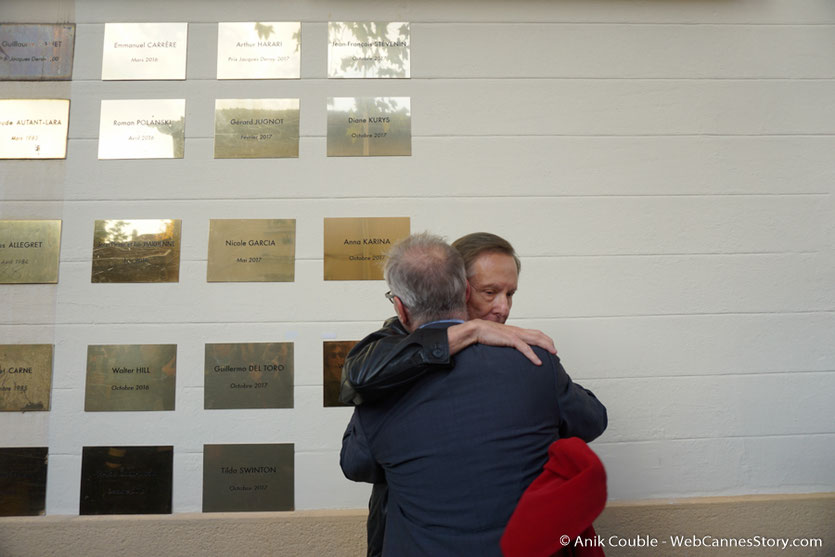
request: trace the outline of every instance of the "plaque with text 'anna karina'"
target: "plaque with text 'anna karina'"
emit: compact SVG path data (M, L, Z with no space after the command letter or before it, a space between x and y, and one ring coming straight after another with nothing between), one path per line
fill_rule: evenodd
M85 399L85 411L137 411L174 410L175 403L176 364L177 346L172 344L164 345L88 345Z
M328 78L410 78L410 24L406 22L329 22L328 27L329 46L328 51Z
M410 97L333 97L328 99L327 156L411 156L411 124Z
M372 218L324 218L324 280L382 280L385 255L392 245L410 234L410 217L376 217Z
M323 407L331 407L350 406L339 401L339 397L341 388L341 378L343 365L348 354L358 341L323 341Z
M295 219L210 219L207 277L207 282L292 282L294 278L295 248Z
M205 344L204 403L204 409L279 408L293 408L294 366L294 347L292 343L222 343L224 344Z
M181 238L181 219L149 219L127 220L95 220L93 247L91 283L135 283L178 282Z
M0 99L0 159L66 159L69 110L70 101L66 99Z
M300 79L300 56L301 26L300 22L219 22L218 30L217 79Z
M74 45L76 24L27 24L1 23L0 28L0 80L28 81L71 80L72 74Z
M214 158L298 158L299 148L299 99L216 99L215 104L215 133Z
M149 159L184 158L185 125L185 99L146 99L144 100L101 100L98 159Z
M173 446L102 446L98 447L83 447L82 455L80 499L80 515L136 514L171 514L172 505Z
M187 23L105 23L102 66L102 80L184 80L186 76L187 36Z
M4 517L15 516L34 516L43 515L45 511L45 505L48 453L48 447L5 448L0 448L0 500L0 516Z
M58 283L58 275L62 221L58 220L0 220L0 284L29 284Z
M50 398L53 363L53 346L45 344L21 344L19 345L0 345L0 411L26 412L31 411L48 411L50 407Z
M204 445L203 472L203 512L274 511L289 511L294 509L294 444L227 444L225 445Z

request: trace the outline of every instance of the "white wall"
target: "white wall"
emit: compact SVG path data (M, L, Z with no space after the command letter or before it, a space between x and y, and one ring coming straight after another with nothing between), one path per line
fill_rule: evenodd
M0 96L72 99L67 161L0 161L0 218L64 219L59 285L0 286L0 343L55 343L52 412L0 415L0 446L50 446L47 513L77 514L82 446L109 444L174 444L174 512L200 511L203 443L296 443L296 508L364 507L369 489L342 479L336 459L349 409L322 407L322 339L359 339L390 313L382 282L323 282L322 273L323 217L410 216L413 231L428 229L451 238L484 229L511 239L522 257L523 271L512 322L553 334L568 372L599 395L609 408L610 428L593 446L606 461L612 499L832 491L835 484L835 203L835 4L831 0L529 1L244 1L121 2L4 0L0 20L78 23L72 83L0 83ZM87 344L174 343L179 347L175 412L83 413ZM203 411L203 343L295 341L295 409ZM105 218L181 218L183 233L181 276L178 284L90 284L93 221ZM213 218L296 218L296 279L295 283L206 284L208 221ZM186 158L172 161L97 161L100 100L121 98L186 98ZM298 160L213 160L214 98L300 97L301 136ZM326 97L367 95L412 97L413 155L407 158L326 158ZM184 82L100 82L103 23L127 21L189 21L188 79ZM216 22L238 20L302 20L302 79L297 81L216 81ZM412 80L326 80L326 36L328 20L409 20L412 25Z

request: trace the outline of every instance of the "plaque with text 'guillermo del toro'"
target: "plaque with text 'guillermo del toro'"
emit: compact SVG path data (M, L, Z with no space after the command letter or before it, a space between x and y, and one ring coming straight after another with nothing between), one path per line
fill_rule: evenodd
M154 411L175 410L175 393L177 346L172 344L164 345L88 345L85 399L85 411Z
M5 448L0 448L0 516L4 517L13 516L32 516L43 515L45 511L45 506L48 454L48 447Z
M184 158L185 127L185 99L147 99L145 100L101 100L98 159L151 159Z
M324 218L324 280L383 280L383 266L386 253L396 242L410 235L410 217L375 217L371 218Z
M102 66L102 80L184 80L186 76L187 38L188 23L105 23Z
M299 99L216 99L215 104L215 127L214 158L298 158L299 148Z
M346 358L351 349L356 345L358 341L323 341L323 407L331 407L350 406L340 402L339 397L341 386L341 381L342 369Z
M294 400L294 347L292 343L224 343L224 344L205 344L204 405L205 409L284 408L293 408Z
M66 99L0 99L0 159L66 159L69 112L70 101Z
M227 444L225 445L204 445L203 472L203 512L274 511L289 511L294 509L294 444Z
M346 156L411 156L411 124L410 97L333 97L328 99L327 156L331 157Z
M410 78L410 24L406 22L329 22L328 27L329 46L328 51L328 78Z
M27 24L1 23L0 28L0 80L28 81L71 80L72 74L74 45L76 24Z
M210 224L207 275L207 282L294 282L295 244L295 219L211 219Z
M0 345L0 411L26 412L31 411L48 411L50 407L50 397L53 366L53 346L45 344L21 344L19 345Z
M218 30L217 79L300 79L300 56L301 26L300 22L219 22Z
M0 284L25 284L58 283L58 276L62 222L58 220L0 220Z
M181 219L149 219L127 220L95 220L92 262L92 271L91 282L96 283L139 283L178 282L181 238Z

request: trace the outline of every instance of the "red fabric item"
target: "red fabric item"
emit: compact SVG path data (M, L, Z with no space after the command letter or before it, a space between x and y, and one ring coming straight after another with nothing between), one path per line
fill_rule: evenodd
M604 509L607 497L605 469L596 454L580 438L567 438L555 441L549 448L549 458L542 472L523 493L501 539L501 547L505 557L549 557L560 556L597 557L605 555L602 548L592 544L595 534L592 523ZM575 547L575 541L579 536L588 541Z

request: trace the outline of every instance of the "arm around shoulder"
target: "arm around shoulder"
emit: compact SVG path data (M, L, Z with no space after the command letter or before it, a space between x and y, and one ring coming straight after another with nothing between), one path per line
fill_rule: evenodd
M608 418L606 408L591 391L572 381L562 366L558 357L552 355L550 359L556 369L557 400L560 416L559 434L561 438L578 437L586 442L590 442L601 435L605 430L608 424Z

